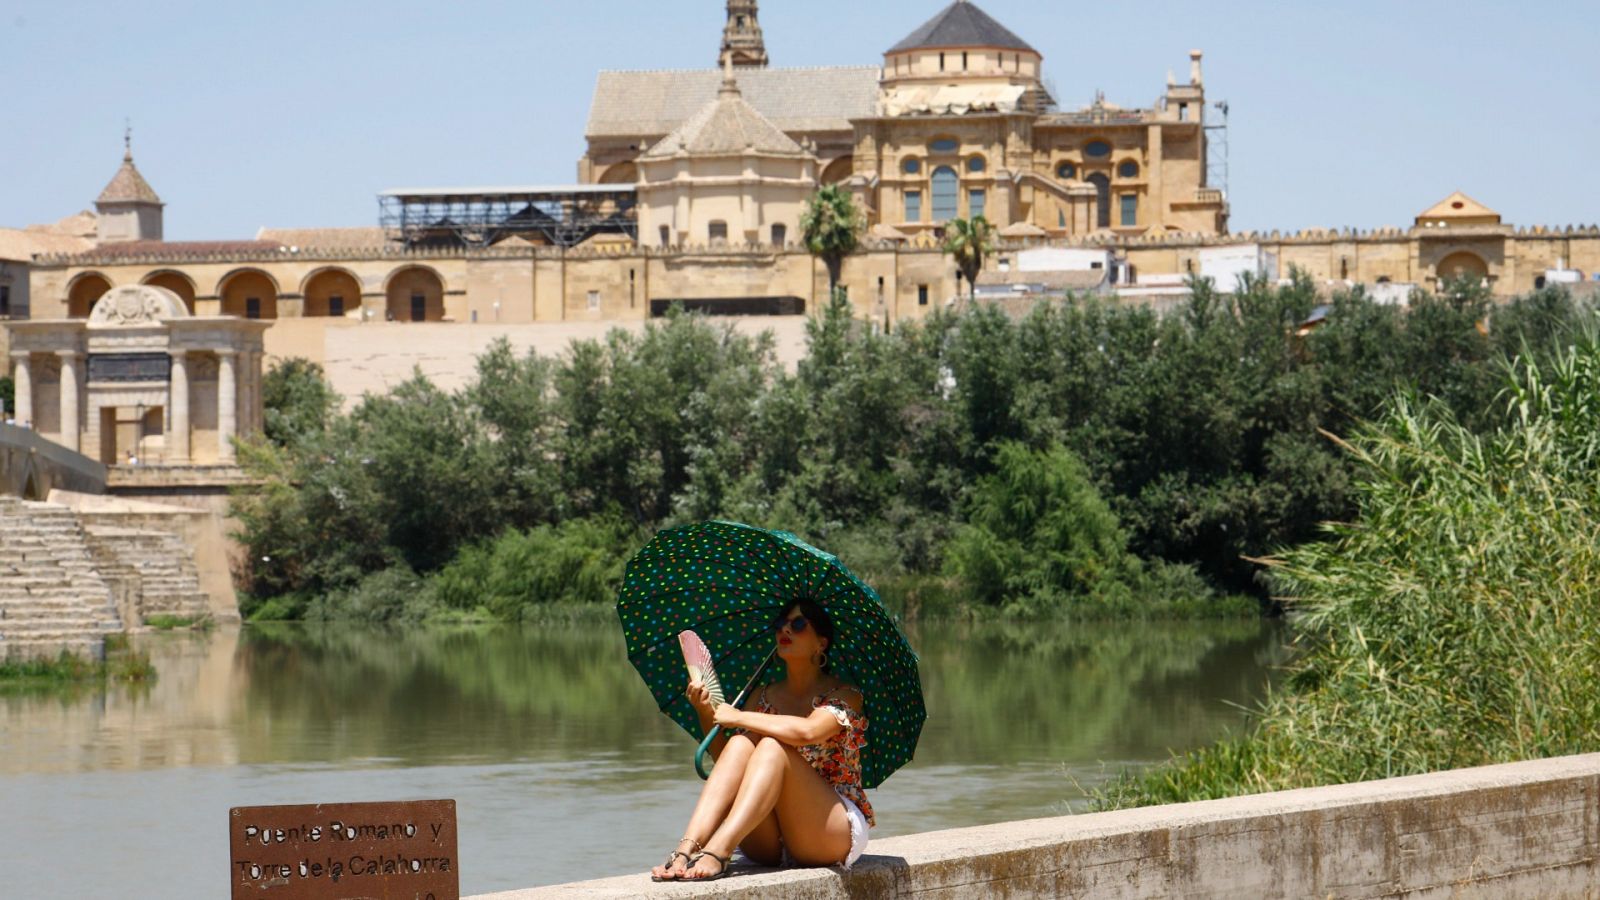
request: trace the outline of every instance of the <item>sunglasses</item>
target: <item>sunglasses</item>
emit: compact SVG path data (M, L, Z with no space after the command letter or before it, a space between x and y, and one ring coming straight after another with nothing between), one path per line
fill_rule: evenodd
M773 629L775 633L781 631L786 627L789 629L791 634L797 635L803 633L809 625L808 620L802 615L798 615L790 619L785 620L781 619L773 622Z

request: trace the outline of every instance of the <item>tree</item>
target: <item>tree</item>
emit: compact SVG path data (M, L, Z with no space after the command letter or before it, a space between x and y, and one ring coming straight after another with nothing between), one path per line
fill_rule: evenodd
M338 405L338 397L326 381L322 367L306 359L297 357L283 360L271 369L262 379L262 396L264 411L264 431L268 439L281 446L288 446L321 434Z
M953 219L947 225L943 251L953 256L958 267L967 282L969 301L973 298L976 278L982 270L986 257L994 251L994 230L986 218L980 215L971 219Z
M14 384L13 379L8 376L0 376L0 413L15 410Z
M836 291L843 259L856 250L864 224L864 218L849 194L838 185L828 185L821 188L809 198L800 221L805 244L811 253L822 258L828 269L830 296Z

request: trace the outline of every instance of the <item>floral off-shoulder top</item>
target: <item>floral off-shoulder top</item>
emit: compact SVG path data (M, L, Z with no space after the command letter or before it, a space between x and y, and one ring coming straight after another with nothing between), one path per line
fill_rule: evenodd
M862 811L871 827L876 825L873 809L866 797L862 781L861 750L866 744L865 734L868 723L865 713L855 711L842 699L833 695L840 690L858 690L850 687L841 687L813 699L813 709L825 707L841 722L842 730L823 742L799 747L799 752L838 793L852 801ZM776 714L767 697L767 687L763 686L756 712Z

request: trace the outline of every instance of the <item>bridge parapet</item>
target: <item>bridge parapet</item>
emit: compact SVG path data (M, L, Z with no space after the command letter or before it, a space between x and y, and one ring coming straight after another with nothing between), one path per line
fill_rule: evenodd
M52 489L68 490L88 494L105 493L108 473L106 466L50 440L30 429L0 423L0 493L32 500L44 500Z
M1595 897L1600 887L1600 753L1202 802L1007 823L874 840L850 873L829 869L753 870L710 884L653 885L644 874L479 896L476 900L555 900L559 898L684 897L816 898L883 897L1240 897Z

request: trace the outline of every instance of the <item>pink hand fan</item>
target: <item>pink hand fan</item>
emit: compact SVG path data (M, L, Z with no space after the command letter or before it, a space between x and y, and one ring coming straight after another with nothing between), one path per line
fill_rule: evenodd
M713 707L725 703L725 696L713 664L711 654L702 639L693 630L686 630L677 634L691 681L700 680L709 690Z

